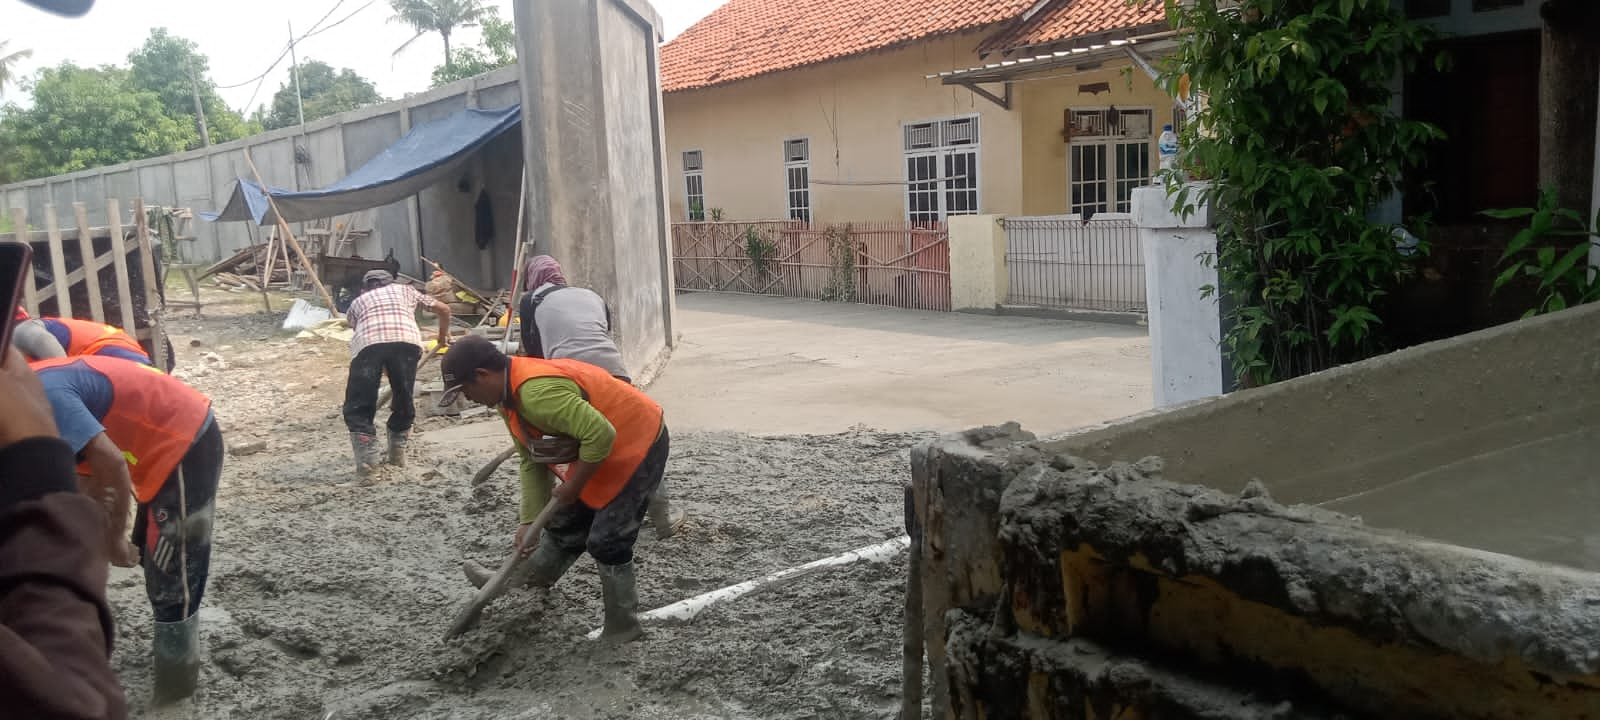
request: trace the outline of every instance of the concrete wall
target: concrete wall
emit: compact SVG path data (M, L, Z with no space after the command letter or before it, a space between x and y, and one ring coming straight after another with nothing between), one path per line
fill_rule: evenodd
M1150 335L1154 406L1162 408L1222 394L1224 386L1221 339L1220 307L1215 297L1203 298L1203 288L1217 286L1217 273L1212 261L1216 251L1216 235L1211 229L1210 208L1202 205L1193 216L1181 217L1172 211L1172 203L1163 187L1146 187L1133 190L1134 219L1139 228L1144 266L1147 315Z
M1417 347L1277 384L1144 414L1040 442L1016 427L985 428L919 446L912 452L913 537L921 535L922 625L937 717L1085 718L1114 716L1261 717L1557 718L1600 714L1600 630L1586 604L1600 601L1600 533L1595 530L1593 470L1600 456L1600 305L1591 305Z
M505 107L518 102L516 69L507 68L398 100L307 123L306 128L287 128L198 150L0 187L0 211L25 206L31 223L41 227L46 204L55 204L57 217L67 224L74 200L87 203L93 224L104 224L105 198L116 197L129 209L134 198L143 197L147 203L191 208L197 211L221 209L238 178L253 176L243 154L247 149L267 184L300 190L325 186L352 171L394 142L414 124L438 119L464 107ZM509 280L508 266L513 255L519 176L520 139L512 135L497 142L465 173L474 187L488 188L494 199L496 240L487 250L479 251L473 241L472 211L477 192L461 193L453 185L431 188L416 199L398 202L355 217L356 227L374 229L373 237L354 249L364 257L379 257L392 250L405 273L423 276L419 254L442 263L464 281L480 287L504 286ZM190 261L215 261L266 237L246 223L211 223L197 220L194 224L196 240L184 249ZM301 147L309 162L295 163L295 146Z
M1021 123L1017 113L1007 111L965 89L925 79L926 75L977 64L975 48L983 36L971 34L933 40L903 49L754 78L719 87L666 94L668 164L673 220L687 220L682 152L690 149L703 151L705 208L722 208L727 220L781 219L787 217L783 145L785 139L809 138L812 215L819 222L905 219L906 208L903 124L971 115L979 116L979 175L981 212L1013 215L1022 211L1022 177L1019 162ZM821 182L878 182L873 185L826 185Z
M1009 287L1006 267L1006 236L1001 217L993 215L970 215L950 218L949 227L951 310L993 312L1000 306L1006 297Z
M594 289L609 301L613 314L612 329L633 378L644 383L653 375L674 340L671 253L665 198L664 131L658 69L659 17L644 0L577 0L553 4L526 0L516 4L523 110L522 138L526 151L530 197L529 221L535 247L560 259L571 282Z

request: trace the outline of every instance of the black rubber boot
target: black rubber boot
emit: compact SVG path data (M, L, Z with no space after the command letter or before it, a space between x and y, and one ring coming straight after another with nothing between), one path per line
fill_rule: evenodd
M543 534L539 545L530 557L521 563L508 583L509 587L551 587L568 571L578 558L579 554L566 552L556 548L547 534ZM463 571L470 583L481 589L497 571L470 560L463 563Z
M619 644L633 641L643 636L643 629L637 618L637 594L633 562L618 565L598 564L604 603L604 623L601 640L608 643Z
M409 431L399 432L390 431L388 435L387 462L397 467L404 467L406 462L405 453L409 437Z
M182 621L171 623L156 622L154 626L153 655L154 664L153 701L157 705L172 703L192 696L197 687L200 668L199 619L197 613Z

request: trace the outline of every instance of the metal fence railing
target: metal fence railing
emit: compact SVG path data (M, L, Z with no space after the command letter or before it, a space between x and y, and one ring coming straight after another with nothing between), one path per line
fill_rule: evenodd
M1008 281L1007 304L1048 308L1120 312L1146 312L1144 265L1137 227L1130 217L1095 218L1087 221L1073 216L1013 217L1004 219Z
M913 224L901 222L858 222L823 225L791 221L760 221L756 222L689 222L673 224L675 284L679 289L740 292L881 305L914 309L947 310L951 309L949 237L945 224Z

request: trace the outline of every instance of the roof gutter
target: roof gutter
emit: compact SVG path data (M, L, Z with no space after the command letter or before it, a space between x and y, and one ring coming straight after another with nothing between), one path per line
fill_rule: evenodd
M925 75L925 79L940 79L945 84L962 84L967 81L962 77L981 73L988 74L998 71L1028 72L1034 67L1045 67L1065 63L1067 59L1077 55L1119 47L1123 49L1143 71L1155 77L1156 71L1146 58L1136 52L1133 48L1136 44L1157 42L1172 39L1184 31L1167 30L1153 33L1084 46L1038 55L991 63L985 65ZM978 82L998 82L1001 80L984 80Z

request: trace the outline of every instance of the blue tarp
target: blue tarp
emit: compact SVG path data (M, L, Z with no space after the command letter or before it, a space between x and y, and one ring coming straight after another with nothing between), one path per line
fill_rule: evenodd
M341 180L318 190L295 191L263 186L251 179L241 178L221 211L196 213L203 219L211 221L252 221L260 225L275 224L268 193L286 221L295 222L332 217L390 204L412 195L454 174L472 153L501 134L516 127L520 121L520 106L494 110L467 109L441 120L419 125L364 165Z

